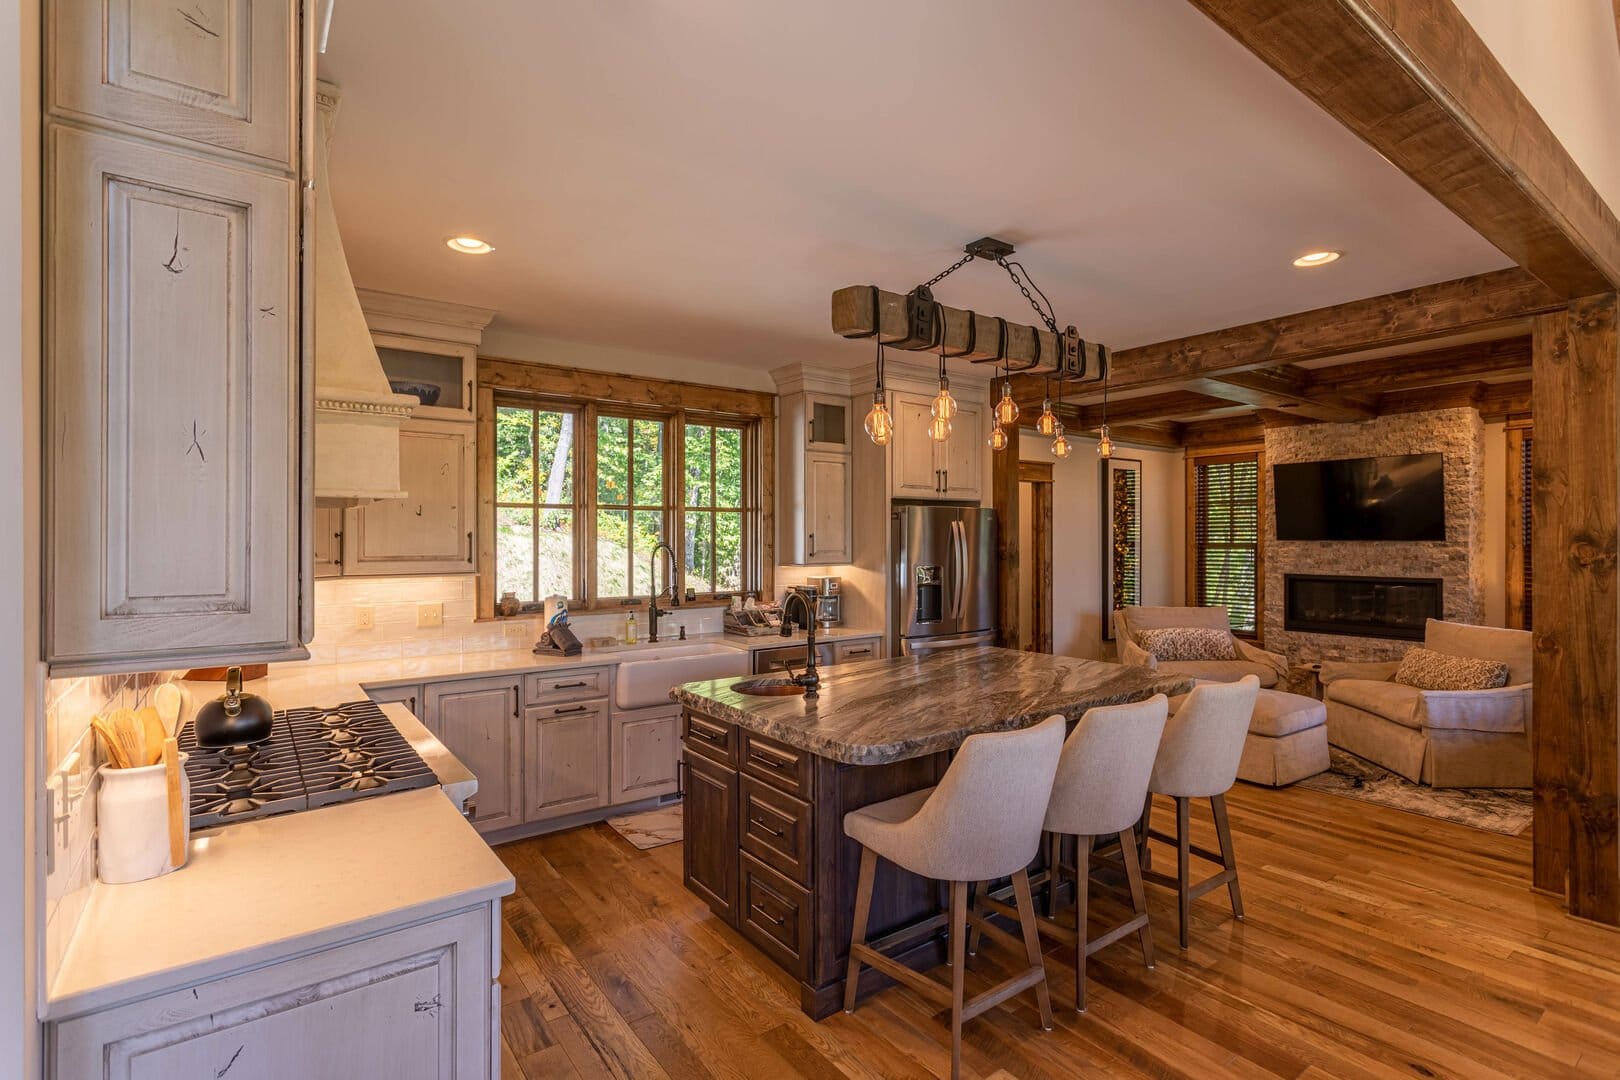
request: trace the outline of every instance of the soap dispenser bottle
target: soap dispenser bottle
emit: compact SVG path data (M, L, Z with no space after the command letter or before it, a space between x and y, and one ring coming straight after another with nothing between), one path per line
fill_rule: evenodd
M625 631L624 644L633 644L637 643L637 625L635 613L630 613L627 617Z

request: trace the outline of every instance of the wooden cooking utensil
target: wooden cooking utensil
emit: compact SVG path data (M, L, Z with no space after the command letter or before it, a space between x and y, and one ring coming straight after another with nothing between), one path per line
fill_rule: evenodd
M153 690L153 701L165 730L168 735L178 735L179 719L183 701L181 690L172 683L163 683Z
M181 769L176 737L171 736L163 740L161 753L164 765L167 796L167 814L170 860L171 866L177 869L186 862L185 823L183 816Z
M155 707L150 705L137 710L136 717L141 730L144 759L143 764L157 764L161 759L163 743L168 734L165 730L158 711Z
M124 769L132 766L122 745L113 720L102 716L95 716L92 720L92 724L100 738L104 752L114 768Z

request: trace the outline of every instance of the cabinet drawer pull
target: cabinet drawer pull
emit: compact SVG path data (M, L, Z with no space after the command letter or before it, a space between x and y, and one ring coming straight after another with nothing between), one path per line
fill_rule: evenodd
M750 761L779 771L790 767L792 763L776 759L757 749L751 748L749 756Z
M567 707L557 707L553 709L554 715L559 715L586 712L590 711L590 707L582 705Z
M797 906L768 887L763 884L755 877L751 882L759 892L781 905L785 910L795 910Z
M775 925L780 926L784 925L785 919L771 913L756 903L751 905L752 910L763 916Z
M716 733L695 725L689 728L690 733L714 744L723 744L726 740L724 733Z
M770 826L762 819L756 817L750 819L752 825L756 825L773 836L779 838L783 837L784 833Z
M851 656L869 655L872 651L871 647L864 647L860 648L851 648L846 650L846 655Z
M572 682L560 682L552 684L552 689L557 690L579 688L583 688L590 685L589 680L580 680Z

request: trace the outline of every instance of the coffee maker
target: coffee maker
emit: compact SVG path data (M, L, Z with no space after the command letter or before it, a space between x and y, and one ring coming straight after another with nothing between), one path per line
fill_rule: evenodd
M814 599L817 622L824 629L842 624L841 605L841 583L838 577L824 576L810 578L808 584L814 591L815 595Z

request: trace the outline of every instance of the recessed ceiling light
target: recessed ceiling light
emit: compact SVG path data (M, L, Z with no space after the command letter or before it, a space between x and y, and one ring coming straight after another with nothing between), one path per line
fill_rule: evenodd
M1306 253L1293 260L1293 266L1303 268L1310 268L1325 265L1340 259L1343 253L1339 251L1324 250Z
M452 250L460 253L477 255L488 254L495 249L487 242L473 236L455 236L447 239L446 244Z

